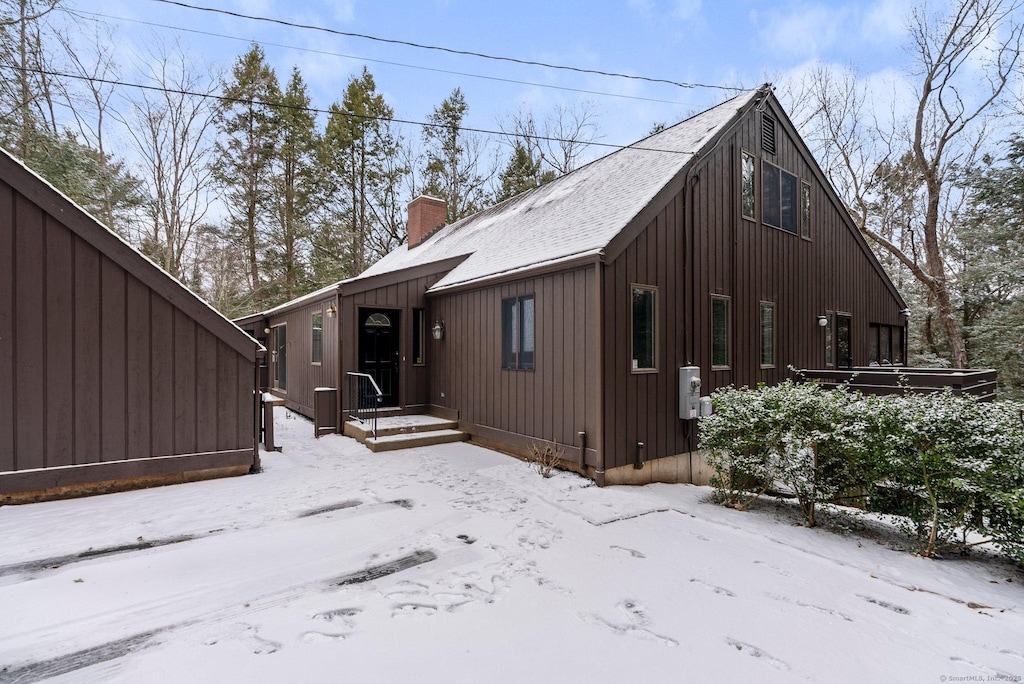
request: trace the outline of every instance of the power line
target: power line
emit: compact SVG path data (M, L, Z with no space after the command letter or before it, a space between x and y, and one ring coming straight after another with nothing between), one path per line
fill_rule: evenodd
M598 91L492 76L456 71L364 57L328 51L282 44L188 28L82 10L61 9L72 16L86 15L119 21L127 22L218 38L254 43L274 47L348 59L353 59L372 63L493 81L607 97L611 97L664 104L681 105L685 104L677 101Z
M66 78L122 87L129 87L168 94L173 94L212 99L224 102L251 105L258 105L281 109L288 109L329 115L333 112L329 109L301 106L280 102L269 102L255 99L230 97L230 96L128 82L117 79L110 79L14 65L7 65L10 69L60 78ZM691 154L691 151L684 151L589 141L576 140L551 136L531 135L532 139L550 142L571 143L615 149L626 149L673 154ZM365 115L338 109L347 116L364 120L436 128L449 128L444 124L396 118ZM501 131L463 126L457 126L458 131L508 138L518 136Z
M275 24L289 27L322 32L335 35L442 52L485 59L573 72L671 85L687 89L700 88L724 90L732 92L744 90L743 88L697 83L688 83L666 79L584 68L502 56L387 38L352 32L347 32L320 26L291 22L284 20L189 4L175 0L151 0L156 2L198 11L225 15L249 20Z

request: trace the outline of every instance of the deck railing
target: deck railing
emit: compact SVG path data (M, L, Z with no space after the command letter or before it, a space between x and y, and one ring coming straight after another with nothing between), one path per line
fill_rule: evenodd
M376 438L377 422L379 409L383 399L383 394L372 376L365 373L348 372L349 386L348 417L361 423L369 422L372 436Z
M893 366L871 366L845 369L813 370L809 369L794 371L798 380L818 380L825 388L844 384L865 394L932 393L941 391L948 387L956 394L971 394L983 401L994 400L997 386L996 371L987 369L916 368Z

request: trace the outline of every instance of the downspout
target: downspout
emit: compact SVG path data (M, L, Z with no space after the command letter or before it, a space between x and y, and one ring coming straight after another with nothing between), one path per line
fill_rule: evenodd
M260 362L269 352L260 346L256 352L254 363L254 374L253 378L254 382L253 408L254 416L254 435L253 462L250 468L250 473L260 473L262 469L259 452L261 417L261 404L262 390L260 386Z
M606 401L603 378L605 367L604 343L603 339L605 326L604 303L604 251L601 250L595 263L596 298L597 318L596 327L597 331L596 340L596 360L597 376L596 380L597 412L594 443L596 450L595 482L598 487L605 487L605 401Z

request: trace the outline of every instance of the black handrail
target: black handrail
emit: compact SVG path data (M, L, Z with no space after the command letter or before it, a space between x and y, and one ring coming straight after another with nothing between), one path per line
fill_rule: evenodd
M366 373L348 372L349 380L349 390L348 417L361 423L370 420L372 437L376 438L378 412L383 400L383 394L372 376Z

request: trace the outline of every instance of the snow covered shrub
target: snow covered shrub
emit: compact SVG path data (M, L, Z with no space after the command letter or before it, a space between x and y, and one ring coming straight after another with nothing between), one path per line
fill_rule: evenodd
M698 423L700 448L706 452L706 462L715 472L710 481L719 499L726 504L742 510L750 506L776 480L777 474L773 457L774 446L778 441L778 436L772 428L768 409L765 405L764 387L756 389L726 387L718 390L712 396L714 414L700 418Z
M954 534L979 519L985 499L985 480L992 464L993 424L986 420L985 406L971 396L958 396L947 390L938 394L894 396L878 403L884 418L875 422L882 480L872 499L872 509L907 517L906 530L917 536L922 544L921 555L931 556L952 541Z
M786 383L754 390L729 388L714 394L715 414L700 420L700 447L709 450L708 463L717 471L712 483L726 502L740 508L746 507L769 487L780 483L796 496L809 525L815 525L815 512L817 504L832 501L849 490L865 490L870 483L864 461L866 424L857 405L860 396L845 389L823 390L815 383Z
M978 480L982 491L975 516L971 521L972 528L979 534L989 539L1007 555L1020 563L1024 563L1024 405L1013 402L999 402L991 404L982 404L978 407L983 411L986 430L985 436L990 448L990 456L986 468L978 474Z

